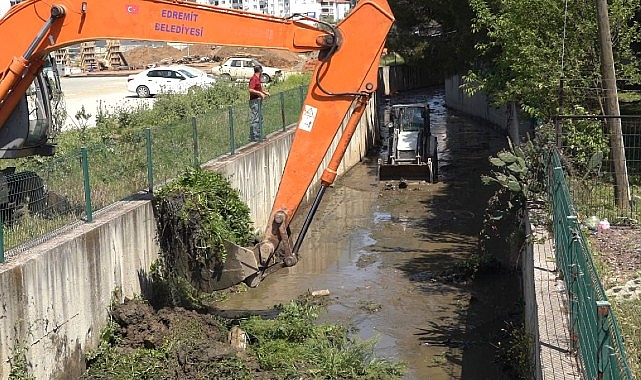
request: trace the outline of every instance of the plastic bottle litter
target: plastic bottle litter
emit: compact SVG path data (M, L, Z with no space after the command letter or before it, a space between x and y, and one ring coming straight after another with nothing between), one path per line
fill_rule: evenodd
M606 219L602 219L598 224L598 230L601 231L606 230L610 228L610 224L608 220Z

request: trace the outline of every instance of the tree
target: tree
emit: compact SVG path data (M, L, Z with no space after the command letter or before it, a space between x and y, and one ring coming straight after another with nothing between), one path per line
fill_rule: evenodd
M610 40L605 36L605 43L600 44L597 19L597 2L581 0L571 2L558 0L469 0L476 16L472 31L488 37L487 43L477 44L477 49L485 58L484 64L468 74L466 84L471 92L481 89L492 95L498 105L516 101L531 115L549 121L563 111L563 107L585 107L590 114L610 114L615 108L618 115L618 103L614 107L602 101L604 88L614 89L615 95L614 75L610 75L611 70L601 71L601 61L607 57L611 61L604 66L612 67L612 56L601 52L610 52ZM639 26L635 20L636 12L639 7L639 0L612 0L610 6L604 0L600 3L602 16L609 14L609 24L616 71L625 73L628 77L639 78L639 66L632 49L639 40ZM615 191L618 207L625 207L628 200L624 150L620 133L620 120L612 126L611 150L615 166ZM604 83L605 72L610 79Z
M471 63L475 58L474 46L476 36L472 35L471 29L473 13L467 0L434 0L429 2L420 0L390 0L389 3L396 20L388 38L387 47L392 51L400 53L408 63L429 67L440 77L444 78L450 75L467 71L471 67Z
M476 49L482 58L478 66L469 71L466 77L468 91L473 92L482 89L491 94L498 105L514 101L519 102L530 115L549 121L558 113L560 81L564 82L563 100L568 106L581 105L590 109L600 109L599 96L600 80L599 48L596 18L596 5L593 0L580 0L569 2L558 0L469 0L475 15L472 30L486 39L478 38ZM638 26L634 20L635 11L639 6L640 0L613 0L610 10L610 20L618 72L626 72L628 77L638 77L638 66L631 49L632 43L639 39Z

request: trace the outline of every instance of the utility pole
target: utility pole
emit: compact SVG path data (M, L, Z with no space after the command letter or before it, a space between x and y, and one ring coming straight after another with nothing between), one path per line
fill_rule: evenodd
M617 89L609 21L607 0L596 0L597 4L597 14L598 26L601 48L601 72L605 97L605 102L604 106L606 115L611 117L605 119L606 125L609 129L610 135L610 143L614 168L614 187L615 201L618 207L622 209L628 209L630 206L630 193L620 114Z

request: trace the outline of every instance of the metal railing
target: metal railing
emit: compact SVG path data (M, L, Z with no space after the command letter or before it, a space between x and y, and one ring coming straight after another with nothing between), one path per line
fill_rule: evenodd
M562 165L560 156L557 151L553 151L548 169L549 191L553 208L553 224L557 267L563 277L568 298L569 326L573 346L579 357L586 379L633 379L628 363L617 322L607 298L592 258L592 254L581 227Z
M149 190L178 176L186 167L196 166L226 154L235 154L236 148L249 143L249 105L244 102L196 117L192 117L167 125L158 125L146 127L107 138L99 145L78 148L77 152L70 155L39 159L16 169L15 173L0 177L6 184L0 183L0 201L5 200L0 206L0 263L4 262L5 258L16 254L46 239L61 228L93 220L93 213L143 190ZM263 123L261 134L262 138L276 131L283 131L297 121L308 88L304 86L267 97L262 104Z

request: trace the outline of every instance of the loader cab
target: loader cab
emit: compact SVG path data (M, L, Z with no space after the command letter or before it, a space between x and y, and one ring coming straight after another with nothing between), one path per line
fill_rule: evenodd
M418 132L423 131L430 134L429 111L429 106L425 104L418 104L414 105L396 105L392 106L392 114L391 112L393 127L397 128L402 132Z
M400 104L392 106L391 119L391 126L392 130L390 136L392 140L389 145L391 156L391 160L398 163L420 163L424 158L425 145L428 136L430 136L429 107L427 104L418 103L416 104Z

